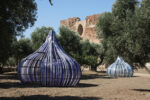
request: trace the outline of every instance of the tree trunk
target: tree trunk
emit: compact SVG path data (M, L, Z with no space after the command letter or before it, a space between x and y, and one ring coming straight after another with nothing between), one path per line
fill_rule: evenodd
M98 71L96 69L98 68L96 67L91 67L91 71Z
M3 68L4 67L0 66L0 74L4 73L3 72Z

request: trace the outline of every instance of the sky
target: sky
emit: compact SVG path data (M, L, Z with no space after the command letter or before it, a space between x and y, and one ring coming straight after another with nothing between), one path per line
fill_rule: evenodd
M105 12L110 12L112 10L112 6L115 1L116 0L52 0L53 4L53 6L50 5L49 0L35 0L37 4L37 19L34 25L34 26L31 27L27 29L24 33L25 37L30 38L31 33L38 27L40 28L40 27L44 26L49 27L53 27L56 33L59 33L60 20L62 20L74 17L78 17L82 20L84 20L86 16L93 15L93 14L97 14Z

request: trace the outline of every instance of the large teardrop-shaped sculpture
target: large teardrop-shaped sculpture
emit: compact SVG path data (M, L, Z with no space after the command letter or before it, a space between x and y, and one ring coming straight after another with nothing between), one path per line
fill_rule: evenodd
M36 51L25 58L21 61L18 67L18 75L22 83L36 83L41 84L44 86L74 86L79 82L81 75L81 70L79 65L74 59L67 55L58 43L56 36L54 31L50 31L49 35L48 35L46 40L44 44Z
M122 57L118 57L116 61L107 68L107 73L109 77L132 77L133 75L133 71L132 67L123 60Z

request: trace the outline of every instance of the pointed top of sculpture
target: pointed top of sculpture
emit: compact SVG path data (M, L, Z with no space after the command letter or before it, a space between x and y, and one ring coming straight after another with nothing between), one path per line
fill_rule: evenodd
M118 61L124 61L122 57L120 56L118 56L116 60L116 61L120 60Z
M46 39L46 41L56 41L56 36L55 31L51 30L50 30L48 35Z

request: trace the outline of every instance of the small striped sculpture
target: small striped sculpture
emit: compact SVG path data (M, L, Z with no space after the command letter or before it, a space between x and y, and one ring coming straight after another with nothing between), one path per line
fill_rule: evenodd
M118 57L116 61L107 68L107 73L109 77L132 77L133 75L133 71L132 67L123 60L122 57Z
M44 86L55 86L59 87L64 86L76 86L80 79L81 75L81 70L79 65L74 59L67 55L58 43L56 36L54 31L50 31L49 35L48 35L46 40L44 44L36 51L25 58L21 61L18 67L18 76L22 83L34 83L41 84Z

